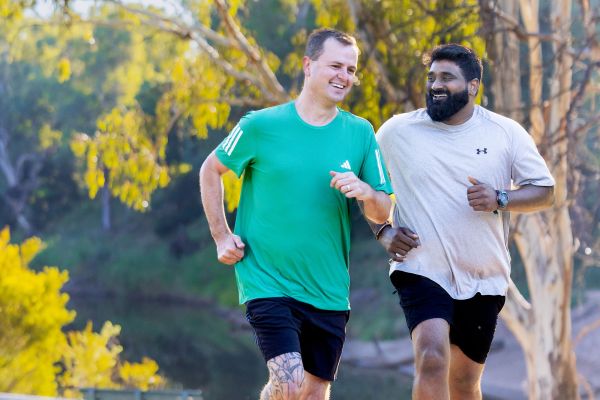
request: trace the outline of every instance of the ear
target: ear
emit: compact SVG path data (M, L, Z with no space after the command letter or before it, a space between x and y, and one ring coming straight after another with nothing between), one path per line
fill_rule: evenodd
M479 88L480 84L480 80L476 78L469 81L468 86L468 91L469 95L474 97L477 95Z
M307 56L304 56L302 61L303 63L303 70L306 78L310 76L310 68L312 60Z

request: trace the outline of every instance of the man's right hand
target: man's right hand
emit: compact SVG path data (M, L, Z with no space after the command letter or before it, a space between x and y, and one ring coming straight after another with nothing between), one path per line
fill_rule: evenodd
M216 242L218 258L219 262L228 265L232 265L236 263L241 260L244 256L244 251L245 245L239 236L231 233L229 233L222 238Z
M398 262L402 262L410 250L419 246L420 242L417 234L416 234L408 228L404 227L393 228L392 226L385 228L379 237L379 241L385 249L391 256L392 260Z

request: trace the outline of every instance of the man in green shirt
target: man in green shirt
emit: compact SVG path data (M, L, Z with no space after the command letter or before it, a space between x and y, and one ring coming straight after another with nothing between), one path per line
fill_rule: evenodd
M249 113L243 117L227 137L204 162L200 174L202 200L220 262L235 266L240 302L246 304L247 316L269 369L269 381L261 393L261 399L328 398L330 383L334 379L341 354L349 312L349 273L350 225L349 208L352 198L361 201L367 219L380 223L387 219L391 204L388 195L391 191L387 172L382 162L371 123L337 107L355 83L359 50L353 37L335 30L323 29L314 32L309 37L303 63L305 78L303 89L295 101ZM221 175L230 170L244 178L234 232L229 229L224 214Z

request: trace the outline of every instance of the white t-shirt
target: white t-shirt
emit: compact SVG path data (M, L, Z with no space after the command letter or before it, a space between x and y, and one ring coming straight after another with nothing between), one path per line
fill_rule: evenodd
M509 213L500 211L498 213L474 211L468 204L467 189L471 185L466 177L471 176L498 189L510 189L511 185L518 186L529 184L540 186L554 186L554 180L530 136L517 122L476 105L472 118L460 125L450 125L432 121L424 109L394 116L382 125L376 136L389 172L396 198L393 226L406 226L419 235L421 246L410 251L403 263L392 262L390 272L400 270L425 276L439 284L455 299L467 299L479 292L483 295L505 295L508 287L510 270L510 259L508 248Z

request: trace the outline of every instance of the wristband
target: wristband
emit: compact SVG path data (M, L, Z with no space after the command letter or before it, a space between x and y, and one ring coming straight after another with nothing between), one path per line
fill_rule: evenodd
M386 227L391 227L392 225L388 222L386 221L383 225L379 227L379 228L375 234L376 241L377 240L379 240L381 235Z

